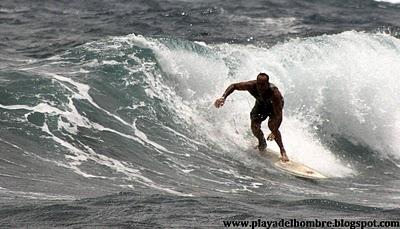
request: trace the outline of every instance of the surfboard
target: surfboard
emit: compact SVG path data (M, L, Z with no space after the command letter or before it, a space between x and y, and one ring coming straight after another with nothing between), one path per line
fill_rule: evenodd
M282 171L295 176L310 179L325 179L329 177L327 177L316 170L309 167L301 163L294 161L291 159L287 162L285 162L281 161L279 157L279 153L269 149L267 149L260 153L262 155L266 157L272 162L274 166Z

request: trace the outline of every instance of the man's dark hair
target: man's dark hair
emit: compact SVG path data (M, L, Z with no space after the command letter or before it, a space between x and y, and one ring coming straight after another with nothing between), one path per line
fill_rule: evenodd
M265 73L259 73L257 77L257 79L263 78L266 77L268 82L269 80L269 76Z

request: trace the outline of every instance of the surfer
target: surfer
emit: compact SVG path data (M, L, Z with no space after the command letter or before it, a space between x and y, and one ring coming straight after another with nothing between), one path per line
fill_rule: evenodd
M256 99L254 107L250 113L251 125L252 134L258 139L258 148L261 153L267 146L262 129L261 131L261 123L269 116L268 125L271 132L266 139L270 141L275 140L280 149L281 156L281 160L285 162L289 161L284 148L279 128L283 119L282 113L284 102L282 95L276 86L269 82L269 76L265 73L259 73L256 80L246 81L232 84L227 88L222 97L216 100L214 104L216 108L223 106L226 99L234 90L247 90Z

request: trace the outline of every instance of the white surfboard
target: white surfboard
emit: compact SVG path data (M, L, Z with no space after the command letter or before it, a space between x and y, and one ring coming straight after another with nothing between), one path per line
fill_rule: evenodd
M271 150L270 149L266 149L266 150L260 153L262 155L266 157L273 163L275 167L285 172L295 176L304 178L313 179L324 179L328 178L319 172L305 165L298 162L296 162L289 158L289 162L284 162L280 160L279 156L279 153Z

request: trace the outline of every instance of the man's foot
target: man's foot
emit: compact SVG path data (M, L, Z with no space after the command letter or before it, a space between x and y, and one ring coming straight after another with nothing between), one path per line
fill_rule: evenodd
M285 152L283 152L282 154L281 152L281 157L280 158L282 162L288 162L289 160L289 159Z
M260 142L258 146L257 147L261 153L263 151L266 149L267 145L266 141L265 140L261 142Z

